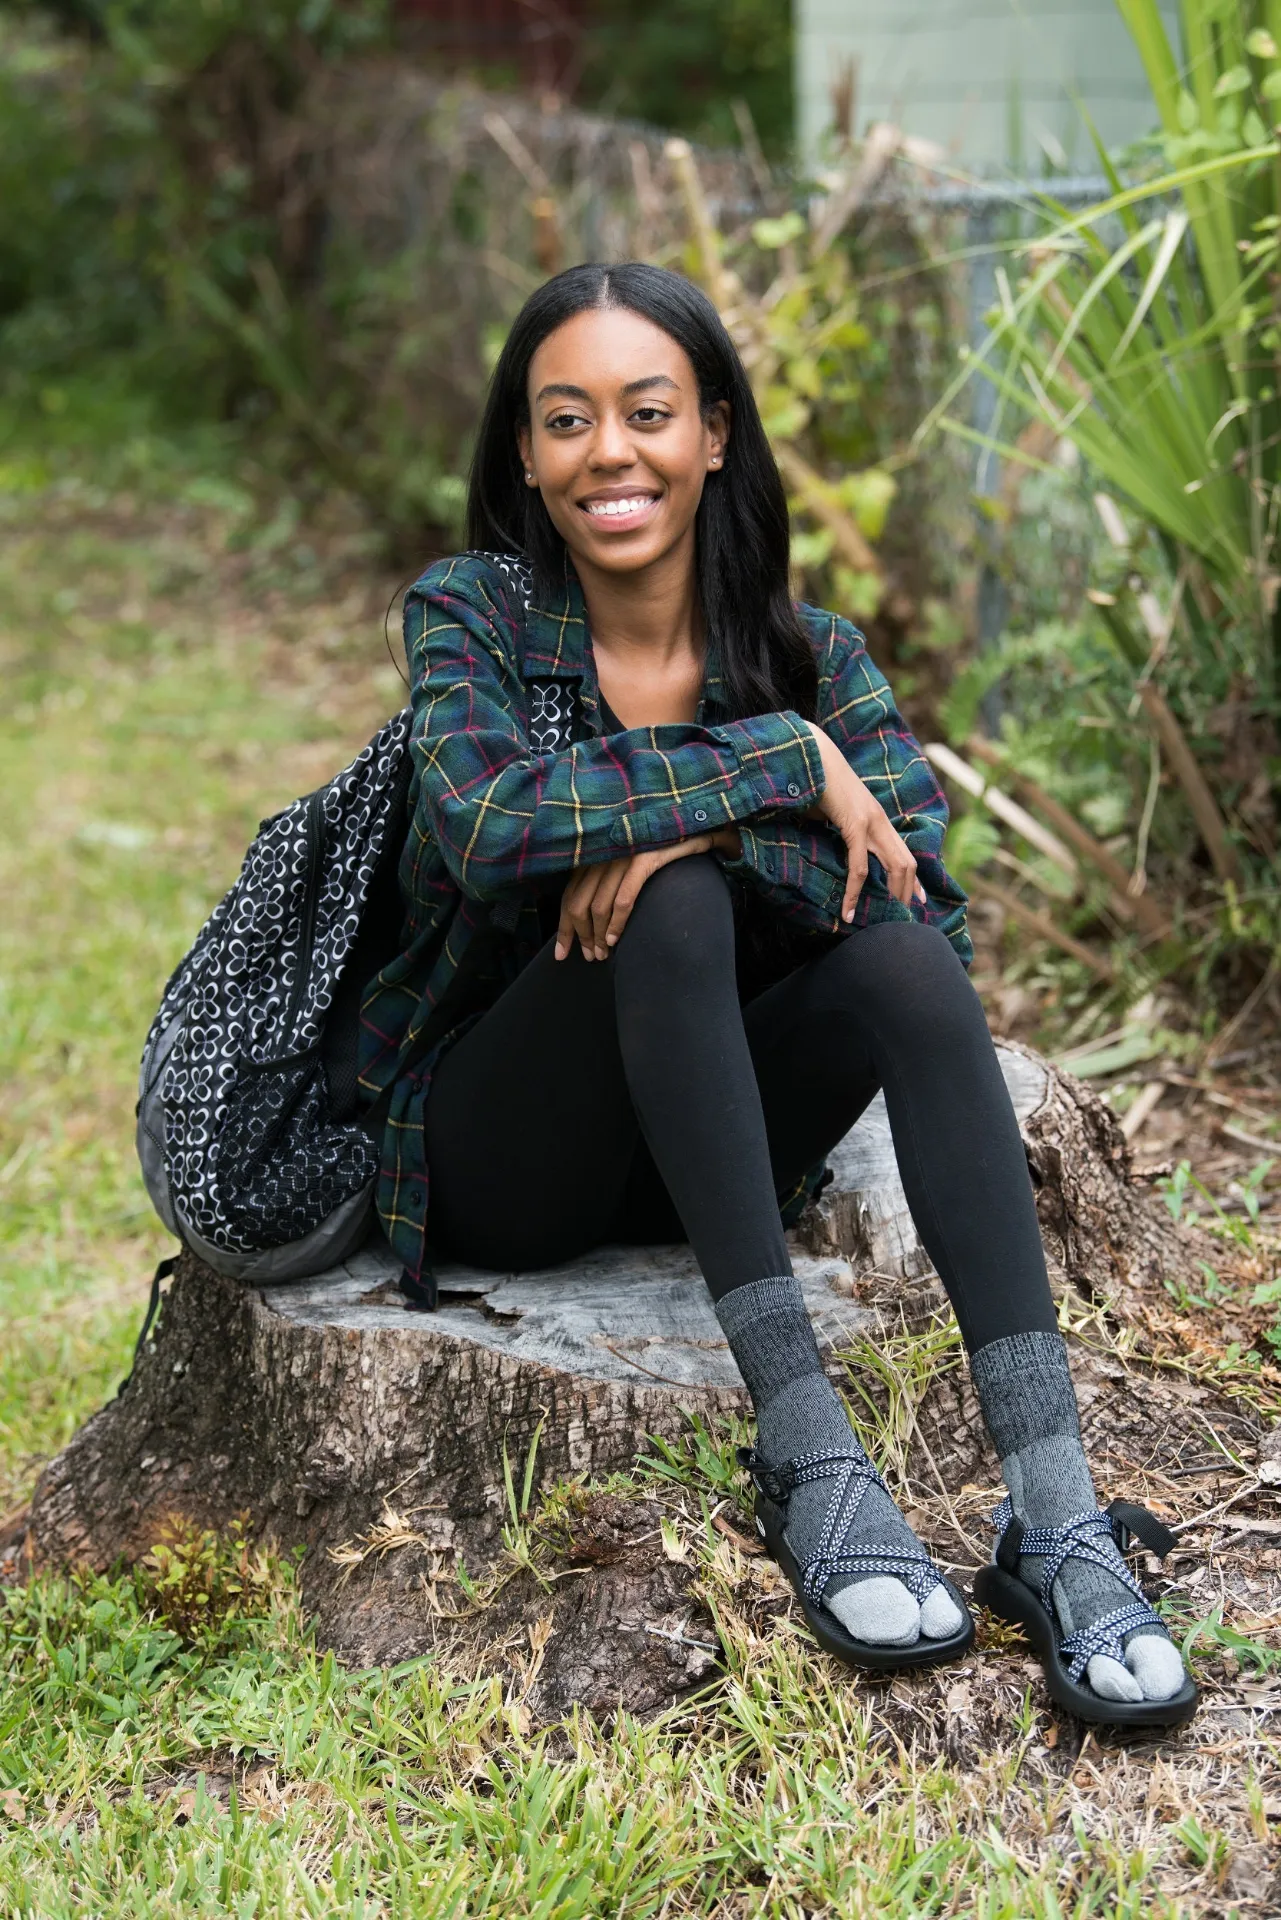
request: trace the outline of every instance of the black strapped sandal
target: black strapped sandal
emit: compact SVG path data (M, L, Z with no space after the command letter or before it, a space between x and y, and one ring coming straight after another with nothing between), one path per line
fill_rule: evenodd
M979 1570L974 1581L975 1599L1003 1620L1022 1627L1044 1665L1048 1689L1055 1702L1082 1720L1094 1724L1171 1728L1186 1723L1196 1711L1200 1695L1190 1676L1169 1700L1110 1701L1080 1680L1091 1658L1102 1653L1125 1665L1124 1637L1147 1625L1167 1632L1127 1567L1120 1570L1101 1542L1106 1540L1124 1554L1132 1535L1163 1560L1176 1543L1175 1536L1145 1508L1117 1499L1104 1511L1083 1514L1060 1528L1027 1528L1014 1516L1008 1496L992 1517L998 1534L993 1561ZM1062 1637L1052 1605L1052 1585L1065 1563L1073 1559L1098 1566L1124 1581L1134 1598L1087 1627ZM1041 1557L1045 1566L1038 1593L1018 1575L1021 1555Z
M847 1453L815 1453L776 1465L768 1462L753 1448L738 1448L738 1463L749 1472L756 1491L756 1527L768 1550L793 1586L812 1634L824 1650L849 1666L887 1672L934 1666L961 1657L974 1642L974 1623L962 1594L931 1562L922 1548L918 1553L885 1547L833 1549L833 1543L842 1541L868 1487L875 1485L888 1492L879 1473L864 1456ZM882 1574L900 1581L921 1603L940 1583L962 1613L962 1626L946 1640L921 1637L907 1646L876 1644L855 1639L821 1600L832 1576L852 1573ZM842 1481L829 1506L817 1555L802 1567L789 1546L784 1533L787 1503L795 1487L827 1479Z

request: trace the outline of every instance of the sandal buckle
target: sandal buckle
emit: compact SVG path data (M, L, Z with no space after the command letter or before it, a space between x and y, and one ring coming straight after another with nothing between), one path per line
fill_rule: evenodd
M763 1458L755 1448L739 1447L736 1452L739 1465L747 1471L757 1491L778 1505L784 1505L795 1485L794 1476L787 1476L786 1467L778 1469Z
M1134 1539L1163 1561L1177 1545L1177 1536L1144 1507L1118 1498L1112 1501L1105 1511L1111 1525L1113 1537L1120 1552L1125 1553Z

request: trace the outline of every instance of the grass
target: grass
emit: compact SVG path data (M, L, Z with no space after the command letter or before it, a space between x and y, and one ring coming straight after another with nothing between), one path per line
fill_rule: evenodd
M985 1920L1232 1912L1231 1874L1268 1849L1275 1764L1268 1742L1255 1742L1261 1773L1224 1772L1213 1728L1168 1761L1157 1749L1081 1743L1037 1707L1020 1650L994 1635L982 1662L886 1690L868 1687L821 1658L787 1617L759 1632L744 1597L772 1574L699 1518L669 1541L695 1567L725 1647L725 1673L707 1693L656 1721L531 1727L518 1682L440 1655L388 1671L347 1672L314 1645L288 1567L237 1540L180 1540L146 1566L111 1577L46 1578L0 1591L0 1913L18 1916L507 1916L571 1920L578 1916L980 1916ZM258 818L338 766L400 697L381 645L382 591L355 531L336 521L309 552L274 538L281 516L187 489L178 475L163 498L102 492L76 480L0 498L0 649L8 694L0 720L0 1196L0 1510L19 1504L44 1459L120 1379L164 1236L148 1213L130 1137L136 1059L165 978L234 869ZM702 1516L737 1483L727 1437L699 1429L639 1470L650 1494L687 1496ZM920 1341L902 1355L866 1355L869 1387L890 1401L889 1470L902 1474L921 1394ZM537 1556L527 1459L507 1468L516 1557ZM984 1720L982 1665L1004 1686L1000 1716ZM939 1335L931 1365L952 1363L951 1336ZM1200 1647L1223 1644L1222 1621L1203 1628Z
M4 835L0 850L0 1180L0 1305L8 1331L0 1361L0 1514L21 1495L33 1461L57 1447L121 1374L146 1274L168 1244L146 1204L131 1145L137 1055L165 978L232 874L257 820L340 762L362 723L393 699L374 621L367 621L365 689L331 670L335 639L346 653L350 627L323 605L308 605L305 635L289 641L226 600L228 574L257 576L265 601L288 607L288 589L256 555L225 552L238 517L170 507L160 529L140 504L64 481L34 516L19 497L0 495L0 641L7 694L0 723Z
M11 1594L0 1627L6 1677L0 1875L8 1912L45 1916L331 1914L651 1916L667 1913L1029 1916L1176 1914L1184 1909L1149 1882L1160 1848L1135 1848L1105 1819L1094 1832L1064 1816L1075 1789L1030 1793L1018 1777L1038 1733L1030 1711L982 1772L920 1762L908 1746L887 1740L875 1706L789 1633L750 1651L712 1699L644 1726L625 1720L606 1732L585 1720L530 1736L499 1681L460 1677L431 1659L388 1672L347 1673L310 1644L284 1572L252 1590L248 1605L185 1641L155 1614L154 1595L135 1579L46 1580ZM1227 1842L1200 1828L1215 1858ZM1029 1855L1062 1828L1040 1863Z

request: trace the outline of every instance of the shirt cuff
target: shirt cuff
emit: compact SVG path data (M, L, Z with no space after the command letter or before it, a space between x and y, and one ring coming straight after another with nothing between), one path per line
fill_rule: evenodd
M725 873L755 885L774 898L789 898L795 905L810 909L827 928L838 931L845 884L845 868L834 859L830 868L819 859L808 856L799 843L794 830L780 833L767 825L761 829L739 825L741 852L737 859L721 856L720 863Z
M810 727L794 712L780 712L728 723L711 730L713 737L731 747L737 764L732 774L725 771L685 794L619 817L611 832L613 843L630 848L652 843L661 844L779 812L802 813L822 795L825 783L820 751Z

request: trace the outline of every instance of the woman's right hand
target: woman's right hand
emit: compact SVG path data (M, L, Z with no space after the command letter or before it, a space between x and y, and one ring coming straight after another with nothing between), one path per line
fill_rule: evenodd
M890 894L904 906L926 901L926 893L918 881L916 860L874 796L844 758L837 746L816 722L807 722L818 744L825 777L824 791L811 811L829 820L844 842L847 852L848 872L841 912L843 921L852 921L857 903L867 876L869 852L875 854L885 869Z

